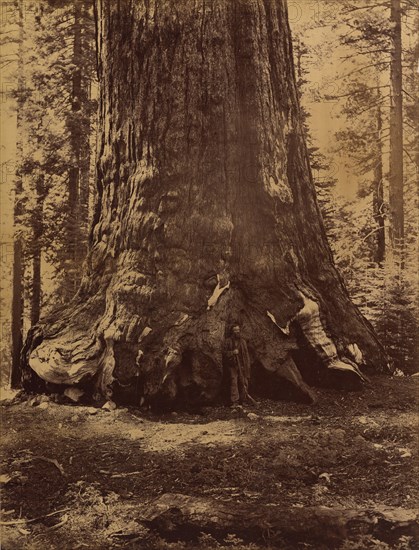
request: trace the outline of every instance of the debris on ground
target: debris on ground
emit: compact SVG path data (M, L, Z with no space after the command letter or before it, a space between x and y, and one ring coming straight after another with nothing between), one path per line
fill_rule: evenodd
M58 403L47 396L23 396L2 406L2 458L0 463L2 548L6 550L111 549L187 550L212 549L258 550L264 548L327 550L334 547L349 550L372 548L379 550L413 550L417 527L414 512L418 499L417 424L418 377L377 377L364 392L343 393L333 390L318 390L318 401L314 406L263 400L237 410L223 406L203 408L199 411L156 414L149 410L129 407L103 409L74 402ZM230 520L244 511L249 519L246 523ZM332 522L329 527L323 525L326 517ZM43 411L40 403L48 403Z

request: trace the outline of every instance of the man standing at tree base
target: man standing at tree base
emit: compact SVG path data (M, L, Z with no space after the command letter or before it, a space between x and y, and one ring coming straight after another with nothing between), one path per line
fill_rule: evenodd
M247 346L246 341L242 336L239 324L233 324L231 331L231 336L225 340L224 351L228 368L230 380L230 399L231 405L235 405L242 404L247 401L254 403L248 392L248 388L250 377L250 359Z

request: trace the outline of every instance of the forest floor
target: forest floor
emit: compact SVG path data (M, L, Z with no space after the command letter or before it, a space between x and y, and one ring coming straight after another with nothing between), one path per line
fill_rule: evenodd
M243 535L232 528L223 532L160 529L142 520L145 513L161 495L182 494L225 503L232 508L241 505L254 509L289 510L315 506L336 509L378 510L388 507L406 513L416 508L419 501L417 479L418 377L375 377L370 386L361 392L344 393L331 390L317 390L318 400L313 406L264 400L240 412L227 407L205 408L194 413L168 413L158 416L141 409L121 408L111 411L73 404L58 404L46 398L2 400L2 456L0 478L2 485L2 550L97 549L131 548L146 549L216 548L220 549L299 548L330 548L328 540L290 540L282 532ZM415 549L413 533L400 530L390 543L361 531L337 543L336 547L347 549Z

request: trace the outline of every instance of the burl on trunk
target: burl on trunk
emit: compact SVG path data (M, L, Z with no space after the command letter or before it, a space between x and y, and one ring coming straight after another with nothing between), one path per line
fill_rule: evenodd
M220 397L225 384L222 348L230 325L239 322L247 342L252 364L251 391L268 391L274 396L312 397L307 383L342 372L357 378L363 377L358 368L362 362L377 369L387 369L387 362L372 330L350 300L334 267L316 200L302 128L295 84L289 24L284 0L152 0L145 2L98 2L96 7L99 76L101 85L100 134L97 169L98 196L84 278L73 302L36 326L30 333L23 353L27 373L35 371L42 380L57 384L85 384L117 400L211 403Z

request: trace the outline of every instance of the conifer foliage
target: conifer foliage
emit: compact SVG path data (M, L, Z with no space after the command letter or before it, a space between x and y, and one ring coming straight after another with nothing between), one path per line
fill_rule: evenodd
M15 191L15 239L22 247L22 269L14 283L14 302L25 297L25 307L20 313L20 334L23 330L22 322L26 319L28 325L35 325L45 311L72 298L76 290L86 249L89 220L89 207L92 203L91 149L93 141L96 108L95 87L94 21L90 1L78 0L74 2L42 1L26 5L20 25L16 96L18 128L17 169L18 186ZM17 354L12 374L13 385L17 384L19 359ZM18 320L13 330L17 334Z
M336 123L339 127L335 134L335 145L326 154L326 159L346 158L353 169L352 184L357 186L356 197L342 199L332 184L327 202L322 201L323 190L318 186L317 193L326 221L326 227L336 262L354 301L375 327L395 367L407 373L414 373L417 350L418 312L415 302L415 287L418 277L417 253L418 239L417 203L418 161L417 147L418 131L418 97L417 80L414 76L418 57L418 42L414 30L419 18L411 0L376 2L344 0L340 2L322 2L319 11L321 18L311 24L320 28L329 24L334 37L340 44L342 66L335 71L334 94L323 93L322 101L333 100L336 106ZM309 60L318 64L328 47L325 43L317 51L313 48L300 58L302 65ZM311 74L305 77L305 89L309 89Z

